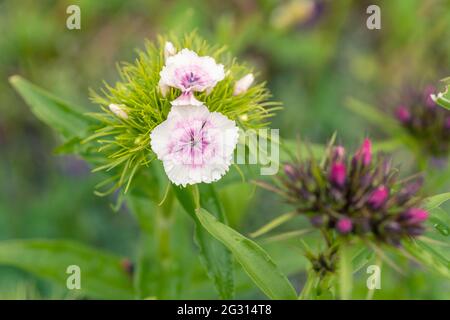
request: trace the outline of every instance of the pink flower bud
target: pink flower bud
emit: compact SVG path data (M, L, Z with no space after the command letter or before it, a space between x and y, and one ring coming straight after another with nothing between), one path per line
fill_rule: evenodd
M331 165L331 168L329 174L329 179L332 184L339 187L343 187L346 181L346 167L344 163L340 162L336 162Z
M384 204L388 198L389 194L389 190L384 186L380 186L373 191L369 197L368 202L367 202L372 208L377 209L384 205Z
M340 162L344 160L345 152L345 151L344 147L340 146L336 146L333 150L332 157L333 161L335 161Z
M344 234L351 232L353 225L351 219L347 218L342 218L337 222L336 227L339 233Z
M371 141L367 138L366 138L363 143L362 145L355 154L354 159L357 161L361 161L364 166L366 166L370 165L372 156L372 146Z
M284 165L284 168L283 168L286 175L288 177L292 180L295 180L297 176L295 168L290 164L288 164Z
M428 212L422 209L416 208L412 208L410 209L404 213L404 216L410 224L416 224L424 221L428 219Z
M404 124L410 121L411 117L411 114L407 107L406 107L402 105L396 109L395 114L396 118L402 123Z

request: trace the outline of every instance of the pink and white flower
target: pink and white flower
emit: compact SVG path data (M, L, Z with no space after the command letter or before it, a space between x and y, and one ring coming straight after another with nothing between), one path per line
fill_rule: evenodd
M201 92L205 91L210 92L219 81L223 80L225 76L224 67L222 64L217 64L213 58L208 56L199 57L196 52L186 49L184 49L174 55L170 56L166 59L166 64L160 73L159 87L164 97L170 86L181 90L182 94L176 99L172 101L172 105L201 105L203 104L194 97L194 92Z
M238 127L236 127L235 122L218 112L210 112L206 106L202 105L198 106L187 105L185 106L173 106L166 120L156 127L150 134L152 149L163 163L165 171L169 178L174 184L185 186L189 184L203 183L210 183L220 179L228 170L233 158L233 154L238 140Z

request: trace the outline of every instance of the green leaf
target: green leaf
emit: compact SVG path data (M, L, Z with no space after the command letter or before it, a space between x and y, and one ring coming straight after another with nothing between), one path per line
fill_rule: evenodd
M375 254L374 251L364 247L365 248L362 248L353 256L352 261L353 274L357 273L360 270L372 260Z
M201 207L196 213L199 220L203 226L212 235L226 246L233 254L236 259L242 266L245 271L258 287L271 299L296 299L296 292L287 278L279 269L270 256L258 245L254 242L240 234L236 231L217 220L217 218Z
M63 101L44 90L38 87L17 75L10 78L10 82L12 85L30 107L34 114L43 122L60 133L67 139L74 137L81 136L87 132L89 126L93 124L92 120L77 110L77 108L64 101Z
M352 257L350 248L346 244L342 244L339 250L340 254L339 261L339 278L340 298L346 300L351 299L353 277L352 262Z
M214 281L216 288L223 299L231 299L234 293L234 288L232 267L231 254L227 248L208 233L198 219L195 212L197 207L194 198L192 188L184 188L173 186L174 193L185 211L193 218L196 225L195 230L195 242L199 249L200 253L200 259L210 278ZM225 223L225 217L221 209L214 191L210 185L205 187L201 187L202 191L202 195L201 200L203 204L213 209L217 216L216 217Z
M416 239L417 240L404 241L403 246L406 250L420 262L426 266L433 271L447 278L450 278L450 262L448 259L437 252L432 248L423 242Z
M156 284L155 269L158 269L158 261L155 261L154 253L156 252L156 247L154 229L156 221L155 215L156 206L150 199L130 194L127 197L127 203L131 212L137 220L140 230L140 235L139 242L137 246L137 255L136 270L134 276L134 285L136 293L136 297L139 299L144 299L157 294Z
M295 217L298 216L297 212L293 211L295 212L291 212L283 214L277 217L266 224L257 230L250 234L250 237L255 238L267 233L268 232L281 225L285 223Z
M450 85L447 85L445 91L441 93L440 93L436 96L433 95L432 98L436 103L445 108L450 110L450 91L449 89Z
M298 298L300 300L310 300L314 298L314 291L315 287L319 281L318 277L315 271L311 269L307 271L307 279L304 285Z
M13 240L0 242L0 264L13 266L24 270L51 281L65 288L68 276L70 275L65 272L70 265L76 265L80 267L81 273L81 289L78 291L83 295L94 298L111 299L134 299L134 294L131 276L126 272L121 263L121 258L111 254L80 244L74 242L57 240Z
M183 208L194 220L195 221L197 221L197 218L195 214L196 206L191 187L185 187L185 188L173 185L172 186L173 190L176 197Z
M204 250L201 255L202 261L205 266L213 279L220 294L223 299L232 299L234 295L234 285L233 262L231 252L221 243L215 239L208 233L203 232L197 233L197 241L201 241L203 244L200 248ZM199 184L200 202L201 207L206 208L209 212L214 213L215 217L224 224L228 224L227 220L222 207L215 190L212 184ZM196 231L200 228L204 230L203 226L197 226Z
M137 298L178 299L183 277L189 273L185 263L183 272L179 272L181 263L181 255L178 250L186 252L186 241L179 241L180 233L175 227L176 220L173 216L173 195L168 181L159 162L154 162L149 166L149 170L145 170L137 177L133 186L126 197L129 209L136 219L140 228L140 237L137 249L136 271L134 275L134 282Z
M431 215L430 216L427 221L427 224L431 226L433 228L431 230L437 231L440 236L448 237L450 234L450 215L441 208L440 207L436 207L436 208L430 210L427 212Z
M430 210L429 211L430 216L428 220L428 223L432 225L433 229L437 231L440 235L445 236L449 236L450 234L450 215L441 208L437 207Z
M346 102L346 107L355 113L359 115L371 123L378 126L384 130L389 133L398 132L400 128L398 124L384 113L369 105L365 103L354 98L348 98Z
M444 193L426 198L424 201L424 204L423 209L427 210L431 210L441 205L445 202L449 200L450 200L450 192L446 193Z

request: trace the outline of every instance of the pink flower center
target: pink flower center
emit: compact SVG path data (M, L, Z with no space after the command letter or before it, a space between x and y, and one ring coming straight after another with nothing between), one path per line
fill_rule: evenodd
M191 90L195 91L200 90L208 84L208 78L209 80L207 73L203 69L196 65L191 65L191 66L180 68L175 71L175 77L178 79L179 85L182 91L187 92L191 91Z
M215 151L208 129L211 129L211 125L209 121L201 119L190 120L186 125L185 121L179 123L173 133L173 138L168 147L168 151L175 162L191 166L192 168L203 167L205 163L209 163L209 159L214 155Z

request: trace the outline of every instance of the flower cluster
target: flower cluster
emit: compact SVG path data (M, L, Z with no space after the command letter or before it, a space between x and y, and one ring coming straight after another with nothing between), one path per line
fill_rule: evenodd
M421 179L412 179L408 182L401 183L397 179L398 171L392 168L390 160L380 155L374 159L371 149L371 143L369 139L365 139L361 147L350 157L345 156L345 149L341 146L330 147L325 159L320 165L314 158L300 163L289 163L284 165L284 174L280 178L280 191L290 203L294 205L297 211L308 215L312 224L317 227L324 227L335 230L342 235L354 234L363 237L371 237L377 241L400 246L401 238L409 236L418 236L424 232L424 221L428 218L428 213L420 208L421 199L417 194L421 186Z
M106 170L110 172L110 178L101 185L109 188L103 193L109 193L124 185L126 190L136 173L156 158L162 161L168 177L174 184L183 185L216 181L225 174L231 163L234 150L238 140L238 128L247 129L255 129L267 126L268 120L279 107L279 103L269 102L270 94L263 84L255 84L252 72L249 68L236 62L220 47L211 47L194 33L185 36L181 41L175 38L160 38L159 46L147 42L146 51L139 51L139 57L134 64L124 63L119 70L122 81L112 86L107 85L100 94L92 93L93 101L101 105L104 112L91 114L99 122L94 132L84 143L94 145L100 152L97 170Z
M422 147L426 153L437 159L446 158L450 151L450 111L440 107L436 104L432 98L432 94L437 91L431 86L426 88L423 92L414 92L410 93L404 103L398 106L395 110L395 116L404 128L416 139L420 142Z
M208 183L218 180L225 174L231 163L234 150L238 140L238 129L234 122L219 112L210 112L204 104L195 98L194 93L206 91L210 94L217 83L225 78L224 66L216 63L214 59L208 56L200 57L194 52L188 49L183 49L178 53L171 42L167 42L165 46L166 63L160 74L159 88L164 97L171 86L178 89L182 92L175 100L171 101L172 107L166 120L157 126L151 133L151 147L159 159L163 161L164 168L170 180L177 185L184 185L204 182ZM247 90L251 83L243 90Z

